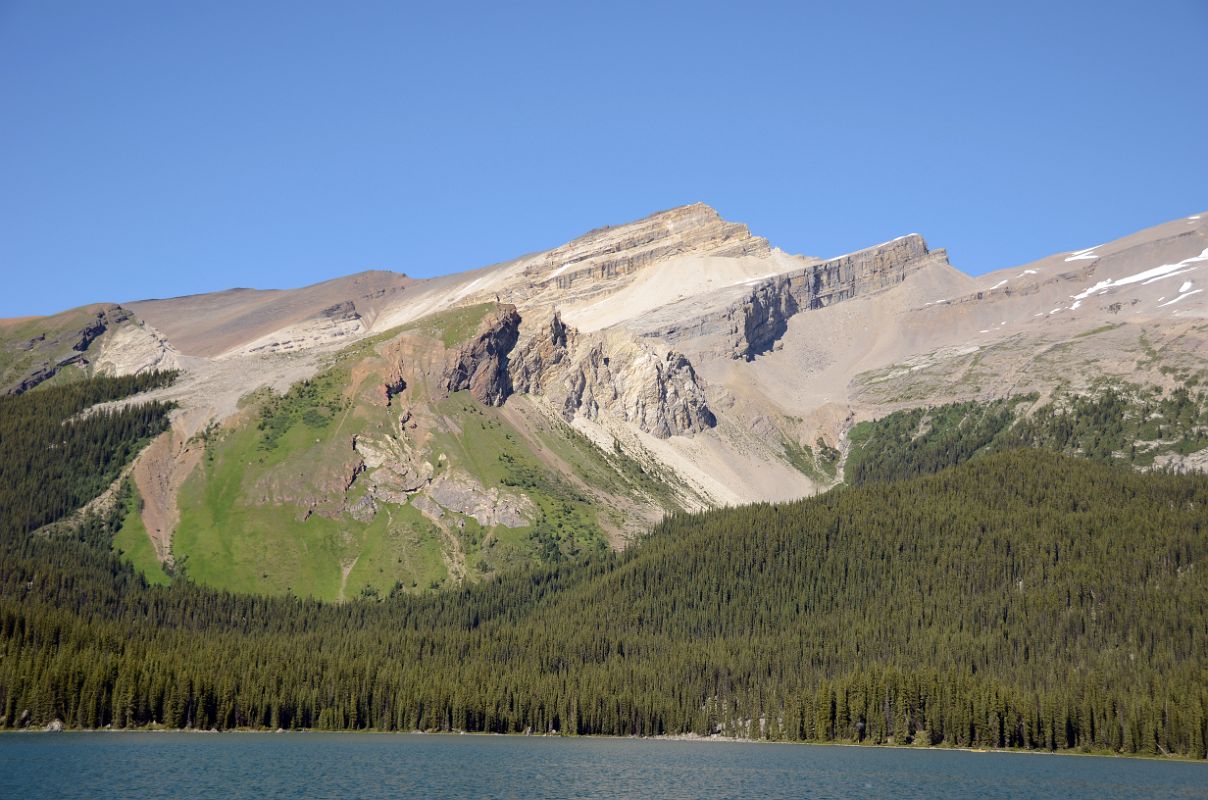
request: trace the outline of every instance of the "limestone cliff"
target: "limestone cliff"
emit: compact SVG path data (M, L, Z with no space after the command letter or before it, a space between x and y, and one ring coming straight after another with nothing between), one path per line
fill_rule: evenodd
M501 295L508 302L530 303L544 296L556 297L558 303L563 304L614 291L636 272L672 258L691 254L730 257L768 254L770 246L766 239L752 235L747 225L725 221L712 207L698 203L661 212L625 225L601 227L564 245L534 257L523 259L522 279L504 288Z
M800 312L824 307L898 284L914 271L934 262L946 262L945 250L929 251L922 237L912 234L880 245L718 293L711 298L712 307L692 309L685 304L672 304L642 321L639 326L643 335L673 344L690 339L714 339L714 349L733 358L749 360L770 350L786 331L789 318Z
M179 367L179 354L160 332L141 321L130 320L112 331L105 340L95 363L98 372L119 375L140 373L153 370L175 369Z
M683 354L651 342L638 341L622 332L584 335L563 324L556 311L548 321L536 326L537 331L517 348L512 380L516 391L543 396L569 421L579 414L594 421L609 416L660 438L699 432L715 426L716 420L692 364Z

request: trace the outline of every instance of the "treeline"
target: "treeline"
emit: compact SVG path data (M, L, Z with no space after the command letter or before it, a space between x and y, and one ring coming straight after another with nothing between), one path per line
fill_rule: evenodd
M176 372L156 372L121 377L101 376L82 381L42 388L16 396L0 396L0 534L6 537L25 534L74 511L99 494L116 479L121 470L150 439L167 428L168 403L153 401L83 412L101 403L119 400L144 391L169 385L176 378Z
M0 585L0 725L18 727L58 719L78 727L296 728L637 734L716 733L766 739L911 743L1208 756L1208 478L1138 473L1035 450L1016 450L979 458L928 477L842 489L811 500L673 516L624 555L602 554L453 591L340 605L229 595L179 581L169 587L148 587L103 544L115 520L94 520L73 538L5 537Z
M977 454L1023 447L1042 448L1103 462L1143 468L1152 467L1161 455L1186 455L1208 447L1208 394L1179 387L1166 394L1155 387L1108 387L1086 394L1062 395L1031 411L1027 408L1039 398L1034 394L989 401L968 401L900 411L874 421L860 423L849 433L852 446L845 468L845 479L853 485L928 475L963 462Z

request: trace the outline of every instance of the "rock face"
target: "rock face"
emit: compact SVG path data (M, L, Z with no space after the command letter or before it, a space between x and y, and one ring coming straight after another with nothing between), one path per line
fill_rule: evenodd
M517 495L505 492L496 487L487 488L467 474L455 473L445 473L433 481L427 493L428 497L444 509L474 518L478 524L484 527L501 526L511 528L516 528L531 524L534 513L532 503L522 495Z
M6 343L7 355L13 360L27 363L21 378L5 388L9 393L20 394L55 376L60 370L73 365L87 366L95 356L89 351L93 344L107 333L131 322L132 318L127 310L117 305L92 306L83 320L73 316L75 323L58 326L48 319L48 328L28 340Z
M352 447L361 456L369 489L368 495L381 501L401 504L406 503L408 497L428 485L434 475L434 467L427 461L422 459L410 437L401 433L376 436L362 435L353 438Z
M721 340L718 349L733 358L749 360L770 350L786 331L789 318L803 311L821 308L898 284L914 271L934 262L947 263L945 250L929 251L922 237L912 234L887 243L756 282L753 286L741 286L718 294L714 302L717 307L694 315L673 304L643 322L642 335L674 343L687 339L716 338Z
M320 310L314 317L285 328L251 343L238 350L225 354L227 358L240 355L263 353L290 353L316 349L326 349L346 343L365 333L367 329L353 301L344 301Z
M474 337L451 354L443 378L443 387L450 392L468 390L479 402L494 406L501 405L513 391L508 369L509 354L517 341L521 317L514 306L506 305L497 308L485 315Z
M554 296L563 304L613 290L627 276L667 259L689 254L725 257L766 254L771 250L766 238L752 236L747 225L725 221L712 207L698 203L661 212L628 224L600 228L526 262L522 273L525 281L507 288L503 294L509 302L523 303L543 294Z
M678 352L651 342L637 341L622 333L582 334L565 325L555 311L549 321L538 324L536 333L517 348L513 380L516 391L543 396L569 421L579 414L596 421L608 415L660 438L700 432L716 425L716 419L709 406L701 383L688 359Z
M153 370L175 369L179 367L178 353L157 330L141 322L132 320L115 329L106 339L95 364L98 372L118 375L135 374Z

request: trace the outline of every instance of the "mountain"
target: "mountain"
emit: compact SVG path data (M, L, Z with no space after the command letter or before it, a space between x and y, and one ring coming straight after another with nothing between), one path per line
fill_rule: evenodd
M1032 411L1113 386L1165 393L1204 382L1208 307L1200 286L1208 256L1208 221L1196 214L1107 243L973 278L959 271L916 233L833 259L791 255L699 203L593 231L559 248L436 280L372 271L293 290L236 289L212 294L91 306L49 318L0 321L0 387L19 393L93 373L124 374L177 368L180 379L150 396L177 403L170 429L147 446L130 473L139 498L122 541L145 535L151 546L129 550L145 573L179 570L198 582L236 590L347 599L363 591L418 590L490 576L518 564L555 561L631 541L669 512L810 496L841 481L854 430L899 411L943 404L1024 398ZM1204 464L1203 451L1171 446L1160 464L1176 468Z

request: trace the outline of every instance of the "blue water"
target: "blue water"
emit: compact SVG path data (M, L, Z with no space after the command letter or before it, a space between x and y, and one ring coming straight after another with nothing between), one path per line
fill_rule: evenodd
M924 798L931 800L954 798L1208 798L1208 764L1025 754L648 740L300 733L281 734L73 733L54 735L0 735L0 798L217 798L237 800L257 798L603 798L739 798L747 800L778 798Z

